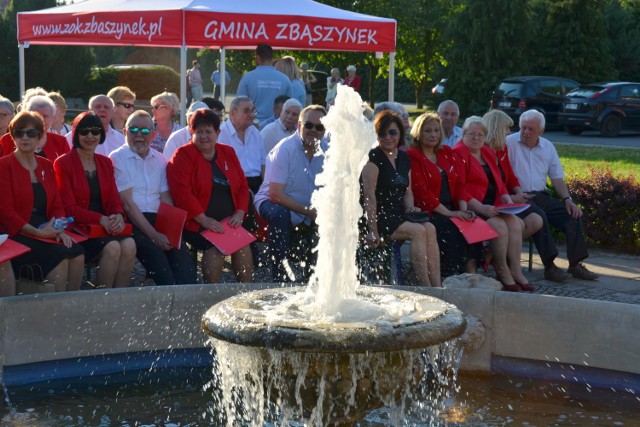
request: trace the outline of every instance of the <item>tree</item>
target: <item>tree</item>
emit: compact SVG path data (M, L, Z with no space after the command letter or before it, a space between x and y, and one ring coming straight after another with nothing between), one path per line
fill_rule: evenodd
M455 11L448 25L450 29L446 37L449 48L444 49L444 57L447 63L447 97L453 99L459 104L462 117L471 114L483 114L488 108L491 94L501 79L513 75L527 74L529 67L529 60L533 55L530 48L527 0L461 0L454 6Z
M617 79L619 73L615 69L605 12L605 7L607 3L601 0L560 0L552 2L537 0L541 4L541 9L546 12L543 25L535 29L538 43L535 47L537 62L535 68L538 74L546 74L571 78L584 83Z
M25 50L26 87L41 86L48 90L58 90L68 97L81 97L88 98L91 94L84 93L83 83L89 80L92 65L96 62L90 47L76 46L32 46ZM56 0L12 0L5 12L0 23L0 49L4 54L4 60L0 64L0 94L14 100L19 99L19 72L16 17L17 12L35 10L57 6Z
M635 2L620 0L612 0L607 3L606 10L606 17L608 25L609 38L611 39L611 45L616 48L611 50L613 56L614 66L619 73L618 79L628 81L640 81L640 2Z

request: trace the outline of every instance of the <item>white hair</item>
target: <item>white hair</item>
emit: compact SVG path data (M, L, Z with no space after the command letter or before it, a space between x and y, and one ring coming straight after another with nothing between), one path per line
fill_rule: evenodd
M524 121L537 120L540 124L541 129L545 129L545 119L544 115L540 112L534 109L530 109L521 114L519 120L519 125L521 129Z

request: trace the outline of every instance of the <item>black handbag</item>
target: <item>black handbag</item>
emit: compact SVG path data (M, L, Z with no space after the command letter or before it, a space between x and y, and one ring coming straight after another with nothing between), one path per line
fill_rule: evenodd
M405 217L407 221L414 223L420 223L429 222L430 220L430 216L428 212L424 211L416 211L412 212L409 212L405 213Z

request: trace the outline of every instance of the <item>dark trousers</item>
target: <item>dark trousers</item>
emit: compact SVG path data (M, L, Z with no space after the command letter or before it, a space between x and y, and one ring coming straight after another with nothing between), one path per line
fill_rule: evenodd
M522 219L523 219L532 213L536 213L542 218L543 222L542 228L530 237L532 239L542 262L546 269L551 267L558 254L558 250L554 240L549 220L546 213L543 209L533 202L530 202L530 208L516 215Z
M286 274L284 262L290 254L298 260L304 260L307 266L310 266L313 262L310 249L312 244L313 236L312 228L305 227L306 231L301 234L304 241L296 241L292 249L292 244L291 240L294 235L294 227L291 222L291 211L282 205L266 200L261 203L258 214L268 222L269 256L269 261L271 265L272 279L275 282L285 282L289 281L288 275ZM303 279L306 279L310 270L306 267Z
M150 240L138 227L133 226L133 235L137 248L137 258L145 268L157 285L193 284L197 282L197 274L193 259L183 239L180 249L172 249L164 251ZM156 214L152 213L144 213L144 215L152 225L155 223Z
M440 253L440 264L441 276L444 278L454 275L464 273L467 262L478 252L477 245L472 248L466 241L464 237L457 227L449 218L434 212L431 217L431 221L435 227ZM475 247L476 251L472 251Z
M544 224L542 229L536 234L541 233L540 236L533 235L534 242L543 262L547 266L557 255L558 251L549 229L549 225L553 226L561 232L565 234L565 238L567 250L567 256L570 266L574 265L585 259L589 256L583 231L581 218L574 219L567 212L564 202L553 197L546 191L530 193L534 196L530 201L532 207L538 207L546 216L541 215L546 226L546 231Z

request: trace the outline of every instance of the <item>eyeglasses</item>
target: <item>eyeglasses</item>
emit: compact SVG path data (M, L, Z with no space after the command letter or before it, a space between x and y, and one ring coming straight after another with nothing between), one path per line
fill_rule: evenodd
M91 128L82 128L77 130L78 134L82 136L86 136L90 133L94 136L102 135L103 129L98 127L93 127Z
M129 103L119 102L115 104L124 107L126 109L132 109L134 108L134 104L133 103ZM154 106L153 108L155 109L156 107Z
M39 130L31 128L32 129L14 129L12 133L15 138L22 138L26 135L29 138L35 138L41 136L41 132Z
M477 139L475 138L481 139L485 138L485 134L481 133L467 133L463 135L466 136L467 136L473 139Z
M315 124L311 122L308 121L304 123L304 128L311 130L315 128L316 131L320 131L321 132L325 131L325 128L323 124Z
M257 111L254 107L254 109L244 108L246 109L238 110L241 111L243 114L248 115L257 115Z
M138 127L130 126L132 127L128 127L128 131L132 134L136 135L139 131L142 135L148 135L151 133L151 129L146 127L141 127L143 128Z
M168 108L167 105L161 104L159 105L154 105L151 107L155 110L157 110L163 108Z
M399 130L395 129L391 129L386 132L382 132L378 133L378 137L382 139L386 137L388 135L394 137L399 136L400 134Z

